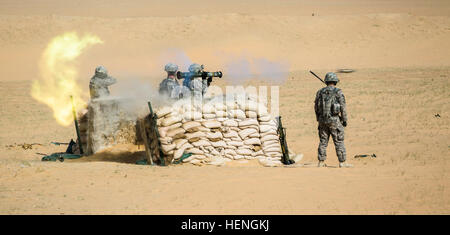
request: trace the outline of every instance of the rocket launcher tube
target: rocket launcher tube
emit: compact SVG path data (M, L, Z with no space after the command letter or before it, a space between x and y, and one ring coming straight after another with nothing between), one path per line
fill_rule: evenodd
M223 74L221 71L213 72L200 72L196 73L190 72L184 72L178 71L177 74L177 78L179 79L183 79L187 78L192 79L192 78L201 77L204 79L211 77L216 77L220 78L224 75Z

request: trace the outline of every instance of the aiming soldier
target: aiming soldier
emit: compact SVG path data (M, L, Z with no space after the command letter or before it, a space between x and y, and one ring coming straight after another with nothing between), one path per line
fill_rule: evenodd
M104 66L98 66L95 70L95 75L91 78L89 86L91 99L94 99L109 96L110 93L108 87L109 86L116 83L118 81L114 78L109 76L107 70Z
M326 166L325 162L326 158L326 150L330 135L332 136L339 162L339 167L351 167L352 165L346 163L346 150L344 144L344 129L347 125L347 115L345 98L342 90L336 87L336 85L339 81L336 74L332 72L327 73L324 81L327 86L319 90L316 95L315 102L315 108L316 118L319 124L318 129L320 141L318 149L318 161L319 159L318 167L322 167Z
M197 99L201 98L206 94L208 86L212 80L211 76L206 79L207 78L198 77L195 77L191 78L185 78L185 80L183 83L184 86L186 81L187 84L188 82L188 86L191 91L193 96ZM203 71L203 65L196 64L192 64L189 68L189 72L193 74L201 74Z

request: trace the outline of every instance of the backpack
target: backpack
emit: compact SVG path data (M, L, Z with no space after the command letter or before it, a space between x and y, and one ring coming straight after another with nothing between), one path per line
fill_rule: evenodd
M340 106L337 101L337 95L338 89L336 88L331 88L331 89L327 87L321 91L318 106L319 106L319 110L320 118L322 121L327 122L332 121L332 116L336 116L339 115L340 110Z

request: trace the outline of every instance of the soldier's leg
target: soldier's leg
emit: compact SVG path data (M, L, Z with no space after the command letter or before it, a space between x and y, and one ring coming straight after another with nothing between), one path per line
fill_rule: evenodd
M318 152L318 160L321 161L325 161L326 159L326 151L328 144L330 134L329 129L326 125L323 125L319 124L318 131L320 142L319 141Z
M346 151L344 143L344 128L339 122L338 125L333 126L331 129L331 133L335 147L336 152L339 162L342 163L346 161Z

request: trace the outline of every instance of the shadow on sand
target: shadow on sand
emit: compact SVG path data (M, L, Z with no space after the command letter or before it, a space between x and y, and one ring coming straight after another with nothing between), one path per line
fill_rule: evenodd
M137 152L129 151L122 151L120 152L102 152L87 156L83 156L82 158L71 160L67 162L115 162L119 163L136 164L136 161L140 160L145 159L145 151L135 151Z

